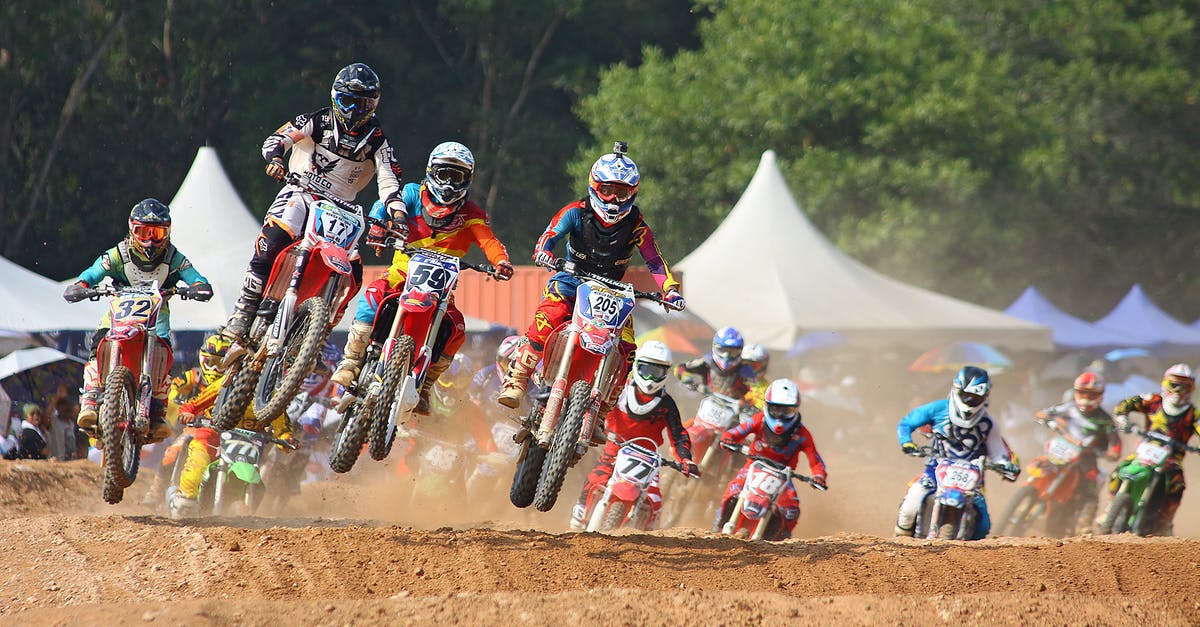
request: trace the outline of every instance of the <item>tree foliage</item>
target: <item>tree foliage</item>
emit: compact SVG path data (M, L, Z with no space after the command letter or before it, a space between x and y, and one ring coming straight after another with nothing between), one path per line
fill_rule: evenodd
M650 48L642 65L621 64L604 72L599 90L578 108L595 137L623 136L646 176L640 201L674 259L701 243L737 199L765 149L776 149L793 192L817 225L843 249L892 275L992 306L1006 306L1029 283L1037 284L1069 310L1088 317L1102 314L1137 280L1167 308L1184 317L1200 312L1200 285L1191 266L1200 222L1196 101L1195 6L1182 2L1131 3L1114 1L891 2L884 0L781 2L762 0L713 1L714 16L700 25L701 48L670 54ZM581 172L593 155L581 150L573 167Z

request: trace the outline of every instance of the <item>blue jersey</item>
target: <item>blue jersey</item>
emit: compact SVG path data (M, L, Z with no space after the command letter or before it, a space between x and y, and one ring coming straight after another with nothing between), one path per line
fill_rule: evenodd
M973 427L965 428L954 425L950 420L950 399L941 399L918 407L909 412L898 424L897 434L900 445L912 442L912 433L921 427L928 426L932 428L933 439L931 445L939 457L968 460L983 456L996 463L1011 462L1011 454L1000 433L999 427L986 410Z

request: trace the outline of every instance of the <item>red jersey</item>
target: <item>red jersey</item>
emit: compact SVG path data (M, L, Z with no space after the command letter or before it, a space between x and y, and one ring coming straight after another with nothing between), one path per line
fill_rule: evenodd
M635 438L647 438L653 441L656 447L664 443L663 430L669 431L672 443L672 449L678 461L692 459L690 438L683 426L678 408L672 397L664 392L658 403L644 415L631 416L626 396L634 393L631 386L627 385L623 390L618 401L605 418L606 431L615 435L616 442L610 439L605 448L605 454L615 456L619 447L617 442L622 442Z
M756 436L750 447L752 455L763 457L785 464L795 469L802 452L807 456L812 475L823 477L827 475L824 463L807 428L801 424L780 447L774 447L768 444L764 435L764 415L761 410L750 419L729 430L722 439L728 439L738 444L751 434ZM752 462L747 461L746 468Z

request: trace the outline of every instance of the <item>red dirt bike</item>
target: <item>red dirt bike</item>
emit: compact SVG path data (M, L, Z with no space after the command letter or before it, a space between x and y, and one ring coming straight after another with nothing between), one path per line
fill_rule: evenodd
M759 540L767 536L775 537L783 520L775 503L793 479L807 483L819 491L826 491L827 487L816 482L809 476L797 473L788 466L772 459L751 454L750 447L744 445L732 447L722 444L723 448L746 455L752 461L743 488L739 494L729 518L721 527L721 534Z
M532 503L540 511L549 511L554 505L568 470L587 452L596 421L604 418L599 413L601 403L621 381L616 381L623 365L617 361L623 358L618 347L623 329L632 314L636 298L646 298L677 310L676 306L665 303L657 293L637 291L630 284L578 270L572 262L557 258L552 268L586 280L578 287L573 316L554 330L547 340L538 376L550 386L544 399L536 395L532 409L522 420L524 429L516 436L522 447L510 489L510 500L516 507L526 507Z
M664 466L683 472L682 466L676 462L663 459L656 449L654 442L648 438L635 438L622 443L614 459L612 475L601 493L583 517L587 522L586 531L608 531L624 527L645 531L650 529L653 512L647 497L649 489L659 475L660 468Z
M672 497L670 507L665 507L663 513L663 527L670 527L687 519L689 513L698 510L710 513L713 499L719 501L724 488L736 470L735 456L723 447L713 446L727 430L737 425L742 418L743 404L737 399L712 391L702 399L692 423L687 430L693 449L693 454L699 457L698 465L703 478L698 481L687 481L679 486L680 476L664 477L662 491Z
M333 205L311 206L302 237L285 248L276 258L260 305L244 346L235 345L226 357L227 379L217 397L213 412L214 429L226 431L236 426L243 418L253 399L256 419L264 425L278 417L298 393L304 380L314 369L320 349L337 319L333 317L345 309L358 290L349 255L366 228L362 207L331 195L325 195L307 185L300 176L291 173L286 182L304 188L314 199L329 201Z
M83 293L89 300L98 300L102 296L110 297L111 328L97 346L96 357L102 387L100 396L99 437L104 453L105 472L102 496L107 503L114 504L122 501L124 489L134 483L140 466L140 451L148 433L154 386L171 369L173 354L170 345L155 333L159 312L166 299L175 294L185 301L193 295L191 289L170 287L160 290L156 281L149 285L118 288L108 284Z
M440 327L452 298L462 267L497 277L495 268L488 264L472 264L454 256L430 250L405 247L398 233L393 232L384 244L410 255L404 288L387 295L378 307L359 377L347 391L339 407L344 414L330 452L330 468L339 473L348 472L354 465L362 449L363 440L369 438L369 453L374 460L387 458L394 443L397 425L407 423L418 401L419 391L432 358ZM371 220L372 224L387 227L382 221Z
M1056 436L1046 442L1044 455L1034 460L1026 469L1028 478L1010 500L996 530L997 535L1024 536L1040 518L1045 517L1045 532L1051 537L1065 537L1075 532L1085 505L1077 495L1077 488L1085 478L1080 468L1080 460L1091 440L1079 441L1060 431L1055 422L1037 421L1056 432ZM1091 516L1084 518L1089 524Z

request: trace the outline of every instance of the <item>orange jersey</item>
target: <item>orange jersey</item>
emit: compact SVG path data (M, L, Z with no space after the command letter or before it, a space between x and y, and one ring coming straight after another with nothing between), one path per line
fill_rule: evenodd
M478 245L492 265L509 260L505 246L497 239L492 230L486 212L476 203L467 199L450 219L450 224L435 229L427 221L422 207L432 201L424 187L409 182L405 187L403 197L408 210L407 225L409 229L408 243L410 247L423 248L461 258L466 255L472 244ZM398 250L387 273L390 285L402 284L407 273L408 255Z

